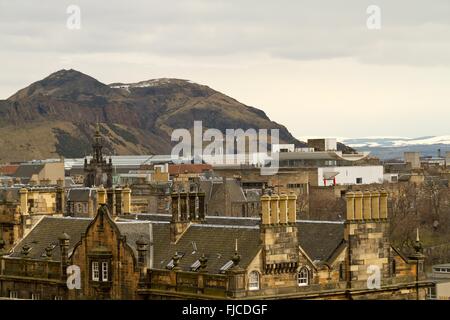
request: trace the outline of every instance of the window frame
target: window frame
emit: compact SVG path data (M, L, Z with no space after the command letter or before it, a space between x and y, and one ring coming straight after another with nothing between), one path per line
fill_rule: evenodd
M100 264L98 260L92 260L91 263L91 280L97 282L101 281L100 280Z
M31 293L31 300L41 300L41 297L40 293Z
M309 286L310 282L310 270L305 266L304 266L300 268L297 273L297 284L299 287L308 286ZM302 275L303 272L306 272L303 276Z
M108 282L109 280L109 262L107 261L101 261L101 281L104 282ZM106 272L106 277L105 275Z
M248 290L251 291L255 291L260 290L260 274L258 271L254 270L250 272L248 276Z

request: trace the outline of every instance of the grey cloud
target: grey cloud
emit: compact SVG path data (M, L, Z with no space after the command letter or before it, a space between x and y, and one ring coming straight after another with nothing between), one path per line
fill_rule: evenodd
M447 43L450 38L450 3L445 0L435 0L432 5L425 1L390 1L386 0L364 1L359 0L341 1L253 1L213 1L209 0L169 1L89 1L85 0L75 1L80 6L82 15L82 30L70 31L65 26L67 15L65 10L73 1L62 1L58 0L34 2L21 0L11 1L1 0L0 5L0 40L3 52L54 52L62 54L119 52L124 53L149 53L171 57L190 56L198 57L237 54L254 55L264 53L279 58L303 60L328 59L343 57L350 57L364 63L379 64L404 64L419 65L450 64L449 48ZM366 28L366 9L369 4L380 5L382 12L382 30L371 31Z

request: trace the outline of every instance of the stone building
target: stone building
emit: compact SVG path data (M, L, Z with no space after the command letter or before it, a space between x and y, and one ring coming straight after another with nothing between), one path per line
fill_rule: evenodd
M156 182L152 181L144 184L134 184L130 186L131 192L131 206L130 213L169 213L170 197L170 192L171 184L168 182Z
M71 188L67 191L66 212L66 216L79 217L93 217L96 212L98 207L97 202L97 188L90 188L84 187L82 188Z
M0 189L0 236L5 242L5 248L8 249L19 240L44 216L63 216L65 199L64 190L59 187L53 187L29 186L27 187L6 187Z
M198 183L198 189L205 193L205 201L207 208L209 214L217 216L250 217L258 217L260 213L259 199L261 192L260 190L243 189L240 179L230 178L222 177L224 178L218 178L200 179Z
M90 187L103 185L106 188L111 188L113 185L112 175L113 169L111 157L108 162L103 155L103 147L100 132L99 124L97 124L93 146L92 144L93 152L92 159L88 162L87 158L85 158L84 167L84 183L85 187Z
M94 219L56 218L44 218L10 253L3 256L0 276L2 296L15 296L16 287L26 297L84 299L324 299L423 299L427 288L434 284L424 279L423 264L420 241L416 243L415 254L407 257L389 244L389 217L387 207L387 193L382 190L370 192L349 192L346 199L347 209L345 221L316 221L296 219L296 194L265 195L261 197L261 218L214 217L206 214L205 195L201 192L175 192L171 194L171 215L139 214L113 218L108 211L105 197L99 196L100 207ZM63 291L62 282L67 277L65 265L77 265L81 271L81 288ZM48 295L32 296L34 290L48 286ZM40 225L48 227L49 221L60 221L60 225L54 223L47 237ZM60 243L59 255L48 246ZM26 267L28 263L35 264L34 269ZM50 267L49 262L55 260L55 264Z
M38 161L40 162L25 163L18 166L18 167L11 176L19 180L21 184L38 185L44 185L63 186L64 182L65 175L64 168L64 161Z
M90 223L92 219L64 217L53 217L45 216L37 224L25 237L12 248L10 252L0 248L1 265L0 270L0 296L13 299L58 300L68 298L67 280L65 272L70 254Z

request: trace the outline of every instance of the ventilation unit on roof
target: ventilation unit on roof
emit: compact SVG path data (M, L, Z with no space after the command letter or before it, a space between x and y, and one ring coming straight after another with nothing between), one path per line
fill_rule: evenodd
M191 271L197 271L200 267L201 264L199 260L196 260L190 267Z
M224 273L230 268L233 266L233 262L234 261L230 260L228 262L223 265L220 269L220 273Z
M192 241L192 245L193 249L192 254L195 254L197 251L197 246L195 241Z

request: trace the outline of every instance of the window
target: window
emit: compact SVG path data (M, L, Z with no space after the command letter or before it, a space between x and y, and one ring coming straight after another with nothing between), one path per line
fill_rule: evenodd
M339 279L340 281L344 281L345 279L345 268L344 263L340 263L339 268Z
M54 300L63 300L62 296L54 296Z
M391 269L392 275L395 275L396 273L396 262L394 257L391 262Z
M99 281L99 276L100 278L99 271L99 262L97 261L93 261L92 264L92 280L95 281Z
M18 297L18 292L16 291L9 291L9 297L12 299L17 299Z
M82 213L82 205L83 204L79 203L77 205L77 211L78 213Z
M362 184L363 183L363 179L360 177L358 178L356 178L356 184Z
M299 271L297 280L298 286L305 286L309 285L309 271L306 267L302 267Z
M252 271L249 275L249 282L248 287L249 285L249 290L259 290L260 285L259 282L259 273L256 271Z
M32 293L31 295L31 299L34 300L40 300L40 294L38 293Z
M430 288L427 288L427 299L432 300L436 299L437 298L436 295L436 287L434 286Z
M102 261L102 281L108 281L108 262L104 261L103 263Z
M144 254L142 255L138 255L138 263L143 265L144 263L145 265L145 256Z

